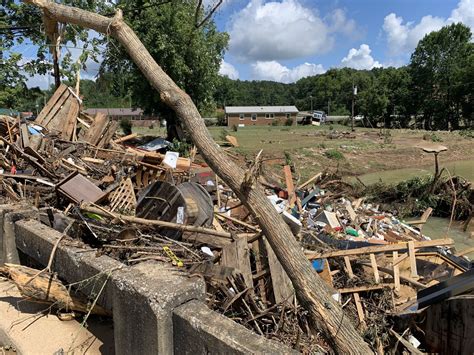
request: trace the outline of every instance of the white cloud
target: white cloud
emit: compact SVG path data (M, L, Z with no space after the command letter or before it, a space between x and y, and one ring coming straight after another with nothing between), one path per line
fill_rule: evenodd
M232 17L230 29L230 52L242 61L262 61L283 60L308 56L329 51L335 42L334 35L337 32L346 34L355 30L356 25L354 21L346 18L344 10L336 10L325 18L321 19L316 11L301 4L299 0L286 0L266 2L262 0L250 0L246 7Z
M461 0L458 4L456 8L451 12L451 15L447 22L461 22L468 26L472 29L474 29L474 0Z
M357 27L356 22L352 19L348 19L344 10L340 9L336 9L325 18L330 25L330 31L335 32L339 32L351 37L354 37L358 35Z
M363 44L357 49L353 48L349 50L348 55L342 59L341 63L344 67L348 67L361 70L369 70L378 67L383 66L371 56L371 50L368 44Z
M255 79L260 80L269 80L286 83L294 82L302 78L324 73L325 71L321 64L304 63L291 69L282 65L276 61L258 61L252 65L252 73Z
M237 69L231 64L222 60L219 71L219 74L225 76L229 77L231 79L235 80L239 78L239 73Z
M450 18L446 19L429 15L422 17L418 23L412 22L404 22L403 18L398 16L394 13L387 15L384 20L383 29L386 34L390 55L402 55L407 54L413 51L420 40L428 33L438 30L444 26L457 22L461 22L473 29L474 29L474 0L462 0L458 3L456 8L452 10Z

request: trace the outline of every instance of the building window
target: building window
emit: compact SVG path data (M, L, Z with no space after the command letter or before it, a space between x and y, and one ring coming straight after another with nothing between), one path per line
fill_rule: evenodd
M289 113L287 113L286 116L287 119L291 118L291 114Z
M274 118L274 114L272 113L267 113L265 116L266 119L273 119Z
M255 113L254 112L251 116L251 120L254 121L258 120L257 119L257 114Z
M244 120L245 116L244 114L239 114L239 118L240 120Z

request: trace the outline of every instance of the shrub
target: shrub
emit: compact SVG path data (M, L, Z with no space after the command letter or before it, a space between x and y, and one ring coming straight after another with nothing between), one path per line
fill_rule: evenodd
M148 128L151 130L152 129L154 129L154 124L151 124Z
M345 159L344 155L339 151L335 149L330 149L326 151L325 150L324 155L328 158L334 160L341 160Z
M279 125L279 121L277 120L273 120L271 124L273 126L278 126Z
M285 121L285 126L292 126L293 124L293 119L291 118L287 118Z
M130 119L126 118L122 118L119 123L122 130L125 135L128 135L132 133L132 123Z
M443 141L442 138L435 133L427 133L423 135L423 140L429 140L433 142L441 142Z
M237 132L238 130L238 126L234 124L232 127L232 131L234 132Z

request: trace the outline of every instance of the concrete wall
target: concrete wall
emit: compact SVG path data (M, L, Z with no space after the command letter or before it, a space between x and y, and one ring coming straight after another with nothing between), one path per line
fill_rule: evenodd
M105 255L97 256L90 247L66 238L59 243L52 268L61 278L69 283L79 282L88 279L88 283L81 286L85 293L97 294L103 285L103 290L98 299L97 303L113 313L115 350L116 354L157 354L190 353L196 354L219 353L241 354L250 353L292 353L291 349L261 337L208 308L204 303L205 297L205 283L199 278L189 278L186 274L166 263L154 262L141 263L134 266L127 266ZM46 265L55 244L62 234L18 212L7 212L17 209L13 206L3 206L2 221L13 221L14 236L0 233L0 245L5 245L6 238L10 244L13 238L17 248L40 264Z

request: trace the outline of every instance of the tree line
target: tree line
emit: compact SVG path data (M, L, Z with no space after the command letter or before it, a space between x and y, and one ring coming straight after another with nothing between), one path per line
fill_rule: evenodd
M114 5L104 0L87 1L67 0L71 4L112 17L116 8L122 9L127 22L138 35L155 59L177 84L191 96L203 116L212 116L226 105L296 105L299 110L324 110L330 115L350 115L354 97L356 114L364 115L371 124L383 124L388 127L407 127L412 125L427 129L457 129L461 127L471 127L473 122L474 46L470 29L462 24L453 24L427 35L421 40L413 53L409 64L399 68L377 68L369 71L344 68L330 69L326 73L301 79L295 83L287 84L268 81L249 81L233 80L218 75L219 66L228 45L228 34L218 31L213 20L200 1L177 0L151 4L147 1L119 0ZM27 60L18 53L0 56L0 108L12 108L24 111L34 111L44 104L45 98L54 93L54 87L44 92L26 87L27 75L44 74L60 75L62 81L74 86L78 71L85 68L87 62L102 57L103 61L95 80L81 80L80 91L86 107L140 107L147 113L164 117L170 122L177 122L172 112L166 107L122 48L111 38L90 37L85 30L69 26L60 29L65 50L60 57L60 70L55 70L50 60L51 40L44 37L41 27L41 12L22 3L12 2L0 9L0 47L5 50L24 45L37 45L36 57ZM82 48L82 54L74 61L67 47ZM353 86L359 90L353 98Z
M469 28L461 24L453 24L427 35L421 40L413 53L409 64L399 68L375 68L371 70L358 70L346 68L332 69L323 74L301 79L295 83L287 84L265 81L242 81L221 77L214 98L218 107L246 105L296 105L299 110L322 110L331 115L351 115L353 97L355 101L355 114L364 115L368 122L374 124L382 124L388 127L405 127L414 126L426 129L458 129L462 127L472 127L473 121L474 67L474 45L471 41L472 35ZM357 95L353 96L353 87L357 87Z

